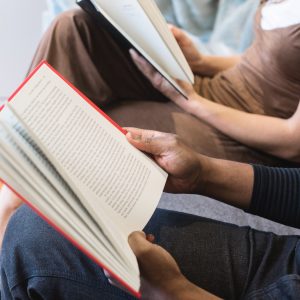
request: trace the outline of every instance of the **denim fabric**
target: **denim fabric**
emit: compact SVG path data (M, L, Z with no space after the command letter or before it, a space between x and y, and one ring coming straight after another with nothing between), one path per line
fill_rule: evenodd
M167 249L175 258L185 276L190 280L201 287L225 299L299 299L300 291L300 278L299 274L300 262L300 251L299 236L279 236L269 233L265 233L253 230L247 227L239 227L195 216L158 209L144 231L156 234L157 242ZM3 245L1 256L1 299L111 299L134 299L132 297L109 284L101 269L56 232L28 208L24 206L18 210L9 223Z

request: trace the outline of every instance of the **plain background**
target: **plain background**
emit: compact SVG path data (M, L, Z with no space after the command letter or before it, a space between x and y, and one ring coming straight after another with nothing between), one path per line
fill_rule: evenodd
M46 5L46 0L0 0L0 85L0 99L9 96L18 86L23 80L26 75L26 73L42 33L43 15L47 8Z

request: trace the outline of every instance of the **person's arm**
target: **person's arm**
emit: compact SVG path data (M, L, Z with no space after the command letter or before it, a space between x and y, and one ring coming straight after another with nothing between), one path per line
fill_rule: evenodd
M170 24L170 28L175 38L187 60L193 72L200 75L205 76L213 77L218 73L222 71L226 70L234 66L240 62L241 57L240 55L230 56L222 56L204 55L200 53L193 42L186 33L182 30Z
M300 162L300 139L298 138L300 131L300 105L292 117L288 119L283 119L244 112L210 101L198 95L190 84L180 81L178 83L188 96L188 101L180 94L146 61L135 52L131 51L132 57L137 66L158 90L167 97L187 112L193 115L235 140L241 143L278 157L296 162Z
M289 226L300 228L300 190L299 186L300 180L300 168L294 169L276 168L254 165L254 183L253 192L250 205L248 212L252 213Z
M233 109L210 101L197 96L197 98L187 109L189 112L233 139L241 143L278 157L292 161L300 162L300 142L299 138L300 130L300 105L292 117L288 119L284 119L248 113Z
M194 151L181 142L180 138L174 135L151 131L129 128L127 137L130 143L137 148L152 155L155 160L169 175L166 187L166 192L177 193L191 193L204 195L245 210L250 212L287 225L300 227L300 190L299 186L300 178L300 169L269 168L261 166L257 166L212 158L204 156Z
M151 154L155 160L169 175L165 190L166 192L175 193L182 193L199 194L211 197L237 207L247 209L250 207L254 178L254 173L251 165L229 161L211 158L197 153L185 145L178 136L171 134L133 128L128 128L127 138L130 143L141 151Z
M133 128L127 128L127 140L138 149L151 155L154 159L169 175L165 191L181 193L200 193L247 210L251 212L285 224L300 227L300 191L299 187L300 177L300 169L285 169L256 166L210 158L197 153L182 143L179 138L175 135ZM142 282L141 294L146 298L163 300L174 299L218 299L217 297L194 285L185 278L180 271L175 261L169 253L157 245L153 244L153 237L146 237L144 233L136 232L129 237L129 243L138 260L141 272Z

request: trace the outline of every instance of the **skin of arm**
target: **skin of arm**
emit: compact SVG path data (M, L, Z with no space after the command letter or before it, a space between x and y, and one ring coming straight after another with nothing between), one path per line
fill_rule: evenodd
M244 112L213 102L198 95L191 84L177 80L178 83L185 92L188 98L188 101L172 87L167 80L164 79L161 74L154 70L152 66L135 52L131 50L130 52L134 62L144 75L150 80L154 87L189 114L191 114L235 140L241 143L272 155L295 162L300 162L300 141L298 137L300 130L300 105L292 117L288 119L283 119Z
M204 55L200 53L195 45L188 35L182 30L178 28L173 25L168 25L188 62L193 72L200 75L205 76L213 77L220 72L230 68L234 66L240 62L241 57L240 55L232 56L216 56Z
M288 119L284 119L254 114L243 112L218 104L197 96L197 99L191 103L191 109L188 109L189 112L233 139L238 141L244 144L275 156L295 162L300 162L300 143L298 138L300 130L300 104L292 117Z

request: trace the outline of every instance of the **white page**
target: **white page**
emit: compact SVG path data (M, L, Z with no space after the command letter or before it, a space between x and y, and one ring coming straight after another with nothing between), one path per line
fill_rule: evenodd
M33 186L36 186L40 194L44 196L45 199L49 199L49 205L53 206L57 213L62 215L66 222L71 222L70 225L75 226L75 230L78 232L78 236L88 242L92 247L96 247L96 249L101 249L101 253L106 256L111 260L110 257L116 261L126 269L131 267L132 265L128 259L124 254L120 255L111 244L106 236L104 236L103 232L93 226L87 216L83 214L79 214L73 209L74 205L63 198L58 191L59 190L58 185L62 185L61 182L51 185L45 176L41 172L41 171L34 163L13 140L12 138L1 124L0 121L0 153L13 167L19 171L19 174L31 182ZM4 110L1 114L1 117L7 111ZM78 241L80 241L79 237L73 237Z
M145 11L149 19L158 32L171 53L172 53L174 58L181 67L184 72L191 83L194 83L194 75L186 59L173 34L168 27L165 19L154 0L138 0L141 6Z
M13 166L12 162L7 161L4 156L0 153L0 179L2 180L30 202L37 210L43 213L61 229L70 236L76 240L79 245L80 245L95 257L99 259L108 269L119 276L130 286L137 291L139 290L140 283L138 275L134 274L133 270L129 269L125 269L118 264L115 260L112 260L110 255L105 250L102 245L92 240L88 242L84 239L78 239L78 230L76 230L76 226L73 226L67 222L63 216L50 204L44 196L43 192L39 191L39 187L27 176L25 177L21 175L17 169Z
M143 229L156 208L166 181L167 173L158 170L153 161L130 145L121 131L114 126L88 103L44 63L35 74L17 94L10 103L10 106L18 116L28 127L30 131L61 174L78 194L83 195L88 209L100 219L105 219L104 225L114 226L126 236L133 231Z
M92 222L91 218L86 211L85 207L82 206L79 199L74 194L56 171L48 160L33 140L31 140L28 133L22 124L16 118L7 106L0 112L0 130L2 125L14 141L28 157L34 165L43 175L49 182L60 194L69 205L72 210L78 215L78 218L83 219L93 234L98 237L103 245L114 255L117 260L121 258L129 267L132 263L124 253L123 247L118 247L110 241L103 231L99 226L96 227L94 222Z

